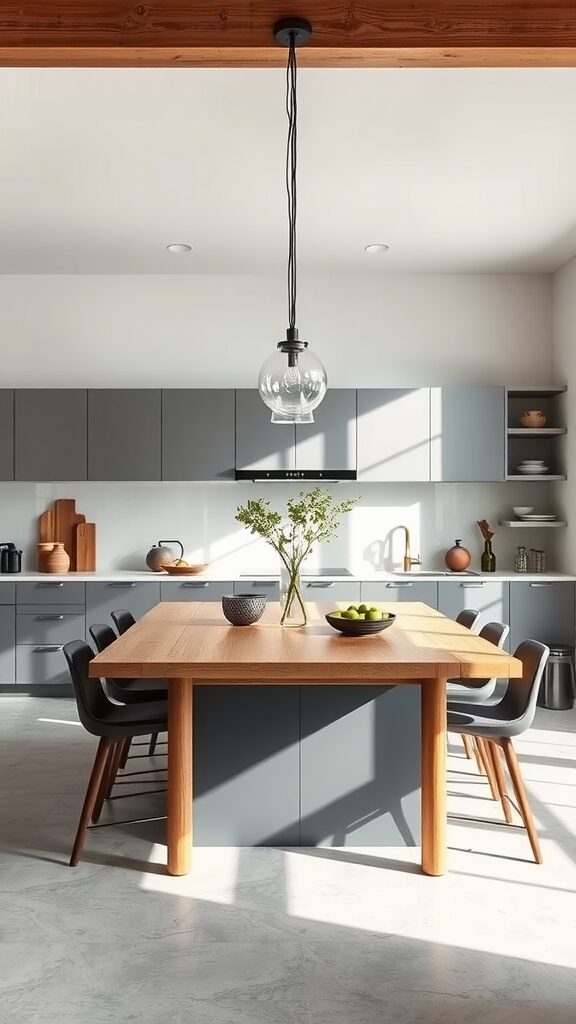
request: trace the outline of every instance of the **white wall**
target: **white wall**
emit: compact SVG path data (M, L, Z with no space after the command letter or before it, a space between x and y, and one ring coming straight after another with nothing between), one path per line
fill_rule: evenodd
M553 277L553 370L555 382L568 384L567 402L568 432L566 440L567 481L556 486L559 508L569 524L569 528L563 532L562 545L559 553L564 567L571 572L576 569L576 525L574 521L574 511L576 507L576 425L570 411L574 408L574 396L576 392L576 258L563 267L559 269Z
M286 331L284 276L165 276L1 275L0 284L1 386L253 386L259 366ZM464 383L480 384L549 382L551 373L551 278L545 275L375 275L367 276L302 276L299 287L299 324L302 336L324 360L332 386L401 386Z

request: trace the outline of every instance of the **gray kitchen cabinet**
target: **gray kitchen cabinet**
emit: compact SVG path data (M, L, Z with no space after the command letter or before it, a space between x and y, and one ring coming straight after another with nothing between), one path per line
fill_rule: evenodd
M430 481L430 390L426 388L410 389L362 389L357 392L358 410L357 435L358 457L358 479L364 481L386 482L391 481Z
M0 480L9 481L14 479L14 391L1 388L0 393Z
M365 603L379 603L407 601L412 602L422 602L435 609L438 607L438 583L431 581L403 580L382 582L370 581L361 583L361 600Z
M436 481L472 482L493 481L504 481L505 474L505 392L503 387L440 387L431 389L431 480Z
M161 390L121 389L113 390L103 389L88 391L88 479L102 481L161 480Z
M323 604L348 603L360 603L360 583L353 581L332 581L320 579L318 580L302 580L302 595L305 602L313 602Z
M194 842L203 846L270 846L299 845L299 728L300 696L298 686L199 686L194 687Z
M420 688L414 684L392 687L358 686L301 686L301 742L300 749L301 783L301 826L300 845L305 846L414 846L420 842Z
M36 644L63 645L74 640L83 639L85 634L85 619L84 606L77 607L72 611L70 605L55 609L39 608L32 610L18 610L16 618L16 644Z
M0 685L11 685L15 683L16 677L15 652L15 610L14 605L2 604L0 608Z
M155 580L148 582L113 581L109 582L90 582L86 584L86 632L89 639L88 631L91 625L99 623L111 624L111 612L120 609L126 609L130 611L136 620L160 602L160 582Z
M175 601L179 602L188 601L221 601L222 597L233 593L233 583L220 581L182 580L160 582L161 601Z
M162 480L202 481L234 479L235 457L235 392L231 389L171 389L162 391Z
M87 419L87 391L82 389L25 389L15 391L14 427L15 431L15 479L22 481L70 481L87 479L87 450L86 441Z
M320 405L313 413L314 424L296 424L296 470L302 470L355 470L357 461L357 438L356 389L329 389Z
M16 601L18 606L33 605L83 605L85 600L85 583L77 581L48 580L42 581L29 581L16 584Z
M20 685L59 687L66 692L71 689L71 682L68 667L63 653L61 644L48 644L40 643L32 645L17 645L16 650L16 682Z
M563 582L534 581L519 582L513 581L510 586L510 601L511 651L524 640L530 638L548 644L560 643L574 645L575 639L575 585L571 582Z
M242 579L234 581L233 594L248 594L252 595L259 594L263 594L267 596L270 601L279 601L280 591L280 584L279 579Z
M296 427L292 424L277 424L271 422L271 411L263 402L257 389L243 389L236 391L236 469L241 470L296 470Z
M478 631L488 622L492 621L510 623L510 611L509 602L510 586L508 582L499 580L492 581L466 578L461 580L455 579L438 583L438 610L450 618L456 619L459 613L466 608L481 612L481 617L474 631Z
M16 591L15 583L11 582L0 582L0 605L15 605Z

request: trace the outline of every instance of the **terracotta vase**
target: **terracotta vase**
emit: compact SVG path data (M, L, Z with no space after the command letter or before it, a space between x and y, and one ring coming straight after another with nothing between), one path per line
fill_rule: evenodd
M456 572L464 571L469 567L471 560L470 552L462 546L460 538L455 540L455 545L446 552L445 557L445 562L447 566L451 571Z
M51 550L44 553L44 570L48 573L65 573L69 571L70 565L70 557L66 551L62 542L54 542L51 546Z
M46 560L48 553L52 550L54 542L39 542L37 546L38 562L38 570L41 572L46 572Z

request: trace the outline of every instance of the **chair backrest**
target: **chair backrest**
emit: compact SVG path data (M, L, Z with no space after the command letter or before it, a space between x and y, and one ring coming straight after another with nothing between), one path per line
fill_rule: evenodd
M101 653L115 641L117 637L112 627L105 624L95 624L90 627L89 631L95 643L97 651Z
M546 645L534 640L525 640L519 645L514 653L514 657L520 660L523 665L523 674L521 679L510 679L505 695L498 706L499 712L498 717L503 718L511 722L521 722L523 730L530 727L535 716L538 694L542 677L550 651Z
M121 609L110 612L112 619L117 628L119 635L122 635L128 631L136 622L135 618L129 610Z
M472 609L465 609L459 613L456 619L456 622L471 630L477 623L480 618L481 614L479 611Z
M110 703L101 685L97 679L90 679L88 673L88 666L95 655L89 645L82 641L78 640L67 643L63 649L68 665L74 690L79 717L82 724L86 730L95 735L102 735L102 722Z
M489 622L483 626L480 631L479 636L498 647L502 648L509 633L509 625L497 622Z

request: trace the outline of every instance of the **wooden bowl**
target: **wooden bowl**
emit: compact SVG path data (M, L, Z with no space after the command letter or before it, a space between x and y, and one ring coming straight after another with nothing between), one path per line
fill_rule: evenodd
M208 568L208 564L203 564L183 566L176 565L164 564L161 569L170 575L179 576L195 575L203 572Z

